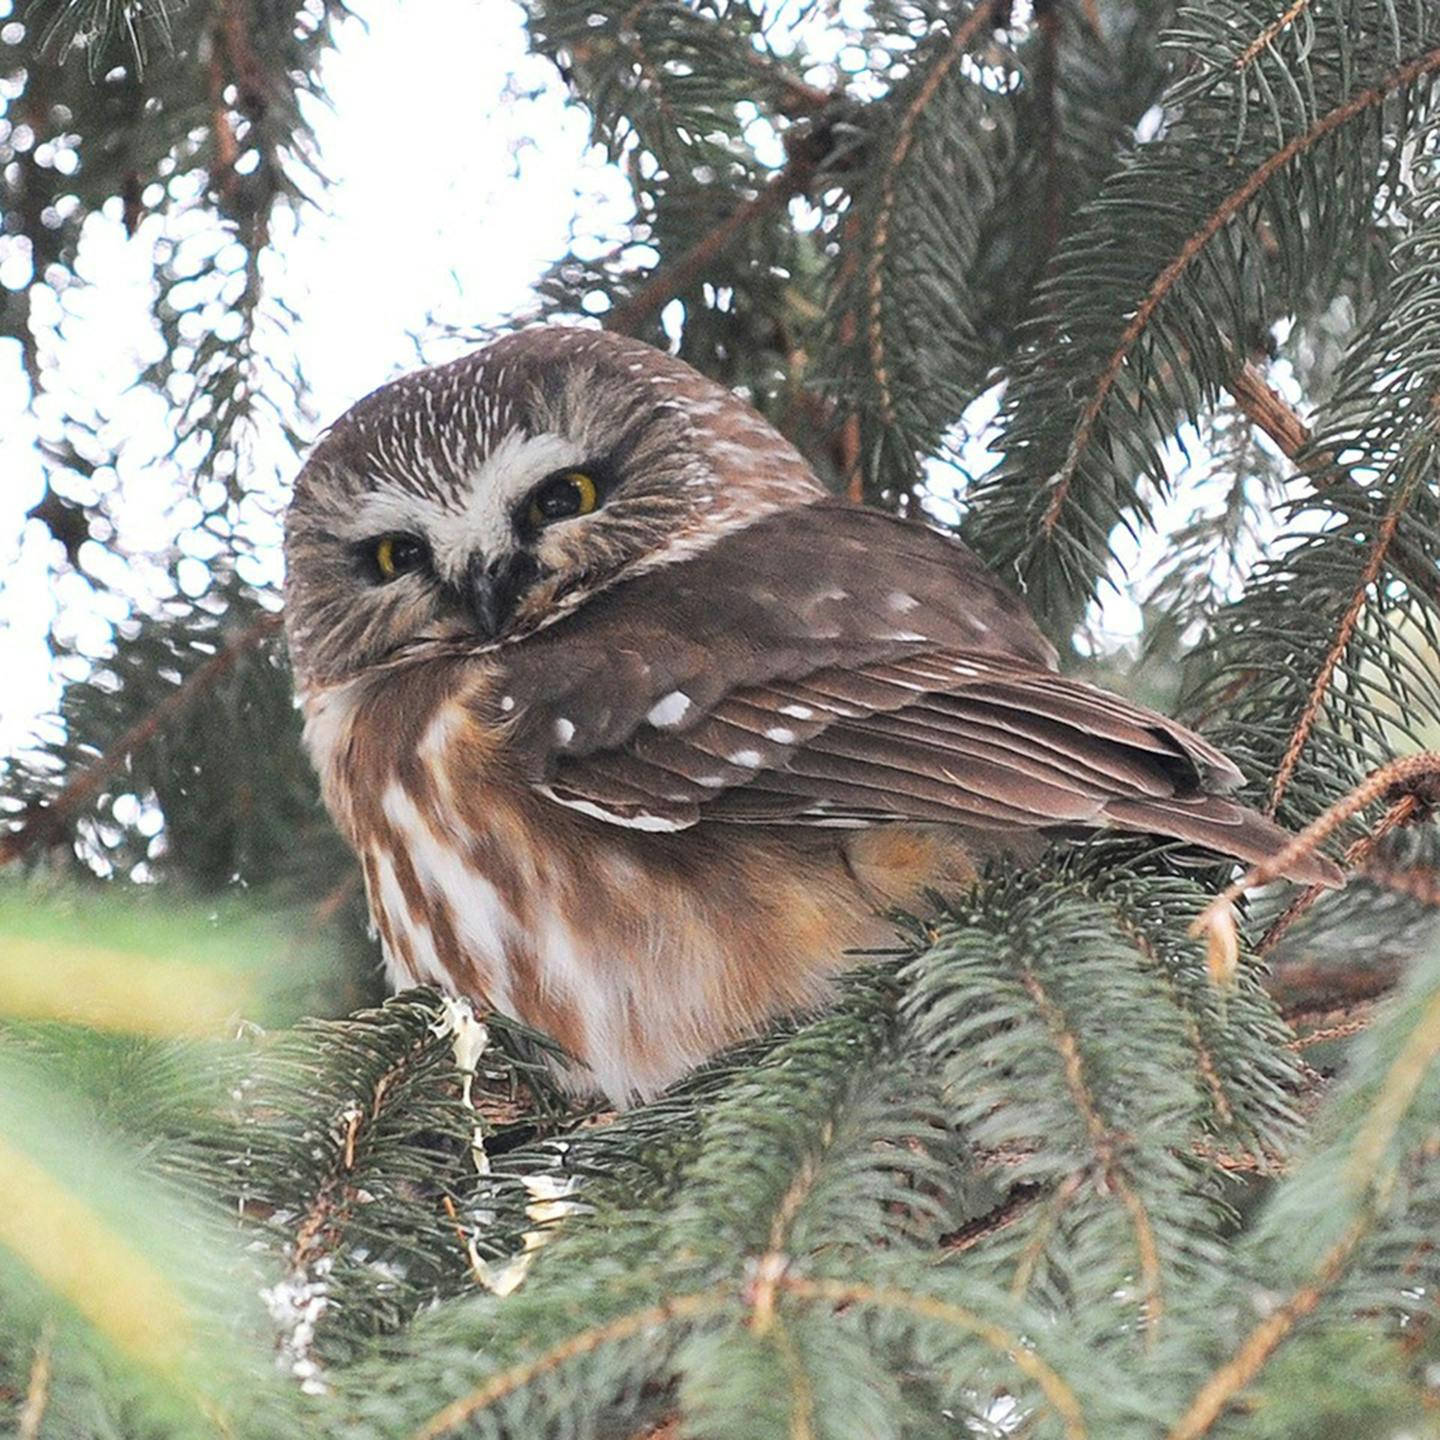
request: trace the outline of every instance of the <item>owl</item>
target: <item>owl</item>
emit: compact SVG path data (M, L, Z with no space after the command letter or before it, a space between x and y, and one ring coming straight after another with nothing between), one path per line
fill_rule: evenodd
M744 401L669 355L613 333L549 326L513 333L463 359L395 380L356 404L318 443L297 481L286 524L286 626L309 747L329 810L359 857L391 984L435 984L546 1031L575 1059L569 1083L622 1104L653 1095L718 1050L782 1016L820 1007L855 951L888 940L887 914L973 881L980 862L1023 864L1053 836L1103 828L1172 837L1247 862L1273 855L1289 836L1225 794L1242 781L1233 763L1198 735L1161 715L1056 672L1054 652L1026 612L953 536L830 497L797 451ZM1309 857L1290 871L1297 881L1337 883L1331 863Z

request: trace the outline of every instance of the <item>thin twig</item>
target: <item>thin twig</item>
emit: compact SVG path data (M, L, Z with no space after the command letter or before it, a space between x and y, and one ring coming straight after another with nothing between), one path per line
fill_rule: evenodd
M1226 383L1226 388L1249 420L1271 438L1285 456L1293 462L1311 440L1311 431L1298 414L1268 383L1258 368L1248 360Z
M744 203L675 262L661 270L604 318L609 329L631 334L670 301L693 285L742 232L756 221L806 190L818 167L816 157L807 149L796 149L787 162L754 197Z
M1394 1183L1397 1166L1381 1162L1419 1089L1440 1054L1440 997L1432 997L1393 1063L1367 1111L1367 1117L1347 1157L1344 1174L1349 1187L1363 1187L1363 1202L1355 1218L1314 1267L1311 1280L1271 1309L1197 1391L1189 1408L1168 1434L1167 1440L1199 1440L1250 1384L1303 1319L1315 1310L1340 1279L1355 1251L1379 1219Z
M1357 871L1366 867L1374 850L1381 840L1394 829L1408 823L1417 814L1418 802L1414 795L1401 795L1369 834L1352 843L1342 858L1342 866L1348 871ZM1324 885L1312 885L1300 894L1272 924L1257 946L1257 954L1266 955L1293 925L1327 891Z
M1262 30L1235 62L1235 70L1243 70L1249 66L1265 48L1269 46L1284 29L1288 28L1309 4L1311 0L1294 0L1284 12Z
M1022 1181L1011 1188L1003 1202L984 1215L968 1221L957 1229L940 1237L939 1244L944 1250L962 1252L974 1248L1016 1223L1036 1202L1045 1192L1041 1186Z
M1092 1142L1106 1187L1117 1197L1131 1218L1145 1293L1142 1308L1147 1321L1147 1343L1153 1342L1164 1308L1161 1286L1161 1265L1153 1226L1145 1206L1118 1164L1116 1137L1106 1125L1090 1092L1080 1049L1061 1012L1042 987L1037 977L1027 967L1020 981L1042 1014L1062 1063L1065 1082Z
M1399 794L1423 781L1440 782L1440 751L1426 751L1394 760L1376 770L1269 857L1250 868L1205 907L1190 928L1193 935L1208 935L1213 943L1228 943L1235 932L1234 904L1246 891L1275 881L1302 860L1312 856L1325 841L1349 819L1392 790Z
M1396 489L1378 528L1368 557L1331 643L1316 674L1311 690L1276 772L1266 814L1275 815L1324 706L1333 678L1358 625L1372 586L1377 582L1411 497L1418 485L1422 470L1417 466L1409 478Z
M63 823L97 795L109 778L123 767L129 757L155 739L189 704L235 664L238 659L281 627L281 615L269 612L238 633L180 683L142 719L128 729L91 764L72 778L51 803L31 813L20 826L0 839L0 866L10 863L38 843L53 843L61 838Z

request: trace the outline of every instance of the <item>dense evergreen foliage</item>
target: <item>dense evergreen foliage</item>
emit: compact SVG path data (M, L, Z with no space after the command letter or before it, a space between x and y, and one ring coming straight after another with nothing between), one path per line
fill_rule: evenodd
M49 486L31 516L54 536L56 572L104 577L90 557L115 543L113 419L76 400L70 311L87 224L119 223L151 246L157 350L135 380L169 418L188 525L209 537L211 588L128 614L102 661L56 650L68 682L57 723L0 775L0 1018L0 1422L27 1437L574 1435L750 1437L1359 1437L1437 1434L1436 1226L1440 1221L1440 828L1440 11L1431 0L875 0L838 7L739 0L525 0L527 28L634 187L629 242L601 257L585 242L537 280L537 314L594 317L666 346L750 396L842 492L953 524L1031 603L1069 665L1197 722L1245 769L1252 801L1343 854L1354 878L1326 897L1259 886L1227 924L1225 865L1130 840L1060 846L1033 872L1000 866L858 967L837 1006L724 1056L655 1103L618 1115L576 1113L548 1079L544 1038L419 990L382 1003L356 869L317 801L278 640L278 595L245 579L261 455L312 433L273 262L324 186L305 117L344 8L330 0L28 0L0 21L0 333L19 353ZM1138 643L1118 652L1100 632L1117 587L1139 600ZM1322 817L1377 771L1350 814Z

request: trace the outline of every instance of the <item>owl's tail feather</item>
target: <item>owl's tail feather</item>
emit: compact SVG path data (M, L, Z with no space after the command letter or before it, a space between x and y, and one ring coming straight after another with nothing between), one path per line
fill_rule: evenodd
M1120 828L1174 837L1253 864L1271 859L1294 838L1293 834L1250 808L1216 795L1202 795L1180 798L1115 799L1105 804L1104 813ZM1313 854L1301 858L1283 872L1286 879L1305 884L1319 884L1334 888L1344 884L1344 875L1338 866L1321 855Z

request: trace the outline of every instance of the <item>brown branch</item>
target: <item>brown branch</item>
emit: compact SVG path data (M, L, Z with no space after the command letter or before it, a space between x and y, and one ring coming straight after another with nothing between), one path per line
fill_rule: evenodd
M1407 481L1397 488L1378 530L1368 558L1330 646L1318 670L1307 701L1289 741L1276 773L1266 813L1274 816L1298 765L1301 755L1320 716L1334 675L1359 623L1370 588L1378 579L1406 508L1423 471L1417 466Z
M1369 1228L1364 1216L1357 1218L1321 1261L1312 1284L1302 1287L1256 1326L1230 1361L1213 1374L1197 1394L1188 1410L1168 1434L1167 1440L1197 1440L1209 1430L1239 1392L1246 1387L1303 1318L1312 1312L1339 1278L1354 1250Z
M1440 1051L1440 996L1432 997L1388 1071L1367 1111L1367 1119L1357 1135L1343 1170L1350 1187L1363 1187L1364 1204L1338 1241L1327 1250L1313 1270L1312 1277L1251 1330L1232 1355L1200 1387L1186 1412L1171 1430L1166 1440L1199 1440L1250 1383L1304 1318L1313 1312L1338 1281L1354 1253L1381 1214L1394 1183L1395 1165L1381 1167L1381 1160Z
M1440 751L1426 751L1395 760L1377 769L1273 854L1250 868L1209 903L1191 926L1190 934L1208 935L1212 944L1231 945L1236 928L1234 904L1246 891L1275 881L1303 859L1312 855L1337 829L1376 800L1393 793L1400 799L1408 788L1440 783Z
M894 1288L822 1279L810 1279L788 1274L779 1277L779 1289L800 1299L822 1300L837 1306L857 1305L909 1314L941 1323L976 1336L995 1350L1007 1355L1013 1365L1037 1385L1059 1415L1069 1440L1086 1440L1088 1433L1079 1399L1061 1376L1020 1337L964 1307L926 1295Z
M949 43L902 116L884 173L879 209L871 236L871 252L866 268L866 289L868 304L867 334L871 366L879 392L881 423L890 428L895 422L882 322L883 268L896 201L897 177L913 145L918 122L951 69L963 57L980 26L995 19L995 7L991 0L978 0L968 16L953 31Z
M500 1371L477 1388L443 1408L415 1432L412 1440L430 1440L458 1429L467 1420L570 1361L677 1320L693 1319L719 1309L730 1297L722 1292L706 1292L679 1296L591 1328L549 1347L533 1358Z
M1342 1010L1330 1012L1327 1023L1317 1025L1289 1042L1286 1047L1297 1053L1318 1045L1351 1038L1369 1028L1374 1019L1375 1001L1365 1001L1348 1011Z
M1270 45L1281 32L1293 23L1309 4L1311 0L1294 0L1284 12L1268 25L1261 32L1235 61L1235 70L1244 70L1255 60L1262 51Z
M1256 366L1248 360L1226 383L1226 388L1252 424L1267 434L1287 458L1294 461L1311 439L1311 431L1298 414L1269 384Z
M1142 1308L1147 1320L1147 1341L1152 1340L1163 1312L1160 1259L1152 1224L1145 1206L1124 1175L1116 1156L1116 1138L1103 1120L1090 1093L1079 1047L1063 1016L1028 966L1021 977L1021 982L1043 1016L1062 1062L1066 1084L1093 1144L1104 1181L1129 1213L1135 1232L1137 1256L1144 1281L1145 1297Z
M180 683L142 719L128 729L91 764L71 779L51 803L31 812L16 829L0 839L0 866L10 863L38 843L57 843L67 820L92 799L135 752L143 748L245 654L281 627L281 615L269 612L238 633Z
M1045 1192L1041 1186L1023 1181L1013 1186L1001 1203L985 1214L966 1222L955 1230L940 1236L939 1244L943 1249L962 1252L975 1248L1016 1223L1036 1202Z
M1225 198L1200 227L1188 237L1173 260L1160 272L1121 335L1118 345L1099 375L1095 390L1081 412L1065 461L1054 479L1052 496L1043 520L1044 534L1051 537L1058 523L1082 456L1089 444L1101 412L1133 348L1165 298L1213 238L1286 165L1340 127L1383 102L1391 93L1440 68L1440 47L1397 68L1375 84L1336 107L1257 166L1243 182Z
M1366 866L1373 852L1383 838L1394 829L1410 822L1418 812L1418 802L1415 796L1406 794L1399 797L1370 833L1351 844L1342 858L1342 864L1346 870L1356 870ZM1300 917L1326 892L1327 887L1313 884L1300 894L1272 924L1257 946L1257 954L1266 955Z
M633 333L665 305L696 282L719 256L753 223L807 189L819 164L811 148L796 148L783 166L754 197L742 204L705 237L672 264L663 268L604 318L607 328L624 333Z

